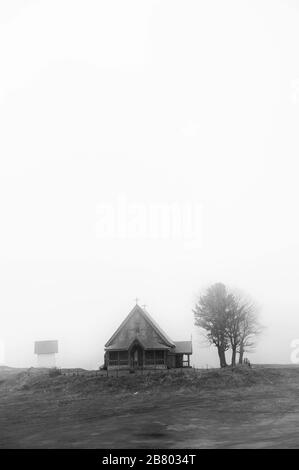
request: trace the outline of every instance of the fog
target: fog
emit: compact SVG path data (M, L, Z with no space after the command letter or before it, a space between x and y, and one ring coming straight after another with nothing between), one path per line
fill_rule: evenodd
M134 305L136 296L161 326L175 340L193 340L193 363L197 366L217 366L217 353L207 346L193 323L192 309L198 293L211 283L220 281L248 292L261 306L260 320L266 328L250 361L264 363L290 363L291 341L299 337L298 252L299 228L298 216L299 30L299 10L297 1L175 1L47 1L2 0L0 7L0 221L0 300L2 360L7 365L24 367L37 365L32 346L35 340L59 339L58 365L69 367L95 368L102 364L104 344ZM114 227L111 233L99 233L99 208L108 207L116 214L124 197L130 214L125 217L127 224L132 222L132 211L143 210L148 224L148 209L154 204L202 208L196 235L191 241L182 236L149 236L148 227L141 233L129 237Z

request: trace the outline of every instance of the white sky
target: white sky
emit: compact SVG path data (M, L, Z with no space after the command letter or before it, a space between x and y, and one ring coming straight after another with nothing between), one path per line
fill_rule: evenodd
M0 308L1 322L0 337L5 343L5 362L10 365L26 366L35 364L33 341L39 339L59 339L60 348L59 363L65 366L96 367L102 363L104 343L133 306L136 295L174 340L188 339L193 335L196 365L217 365L216 351L205 348L193 326L192 308L198 291L212 282L221 281L245 290L257 299L262 308L261 320L267 328L252 359L259 362L290 362L290 342L299 336L298 252L299 229L298 215L299 33L299 6L295 0L222 1L174 0L132 1L0 0ZM203 204L202 245L190 249L183 241L102 239L96 236L96 206L102 203L113 203L123 193L132 204L173 203Z

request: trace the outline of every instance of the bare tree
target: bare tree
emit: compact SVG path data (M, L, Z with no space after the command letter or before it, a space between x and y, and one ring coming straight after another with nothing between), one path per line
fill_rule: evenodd
M258 317L258 309L254 302L247 301L245 305L243 313L242 320L240 324L240 340L238 348L239 358L239 364L243 364L244 353L254 350L258 337L262 333L263 328L259 322Z
M231 364L233 368L236 364L236 356L239 352L239 364L243 363L244 352L247 352L254 349L258 335L262 332L262 327L258 320L258 308L255 302L247 295L236 289L232 294L233 300L231 304L232 307L228 315L227 328L227 334L230 341L232 352L232 359Z
M225 285L221 283L216 283L207 289L206 293L200 297L193 310L195 321L195 325L205 330L205 334L210 344L216 345L220 363L220 367L226 367L227 365L225 353L230 347L226 326L227 326L227 317L230 307L231 298L227 292Z
M230 307L227 314L226 329L226 334L229 340L230 346L232 351L231 362L231 366L235 368L236 362L236 358L238 349L240 346L242 338L241 327L243 320L244 311L244 307L234 295L230 294Z
M216 283L209 287L204 295L200 297L193 311L195 318L195 325L205 330L205 335L210 344L215 345L217 349L221 368L227 365L225 354L230 347L232 352L231 363L232 367L236 367L237 355L239 352L239 364L243 363L244 352L254 349L257 338L262 329L257 316L258 310L254 301L240 291L229 291L223 283Z

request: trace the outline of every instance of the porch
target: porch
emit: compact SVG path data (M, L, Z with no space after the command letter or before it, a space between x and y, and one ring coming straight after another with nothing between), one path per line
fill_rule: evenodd
M136 346L131 348L127 351L121 350L116 351L114 350L106 351L105 363L109 369L134 369L132 370L141 369L151 369L153 368L162 369L167 367L167 350L146 350L138 345L134 345Z

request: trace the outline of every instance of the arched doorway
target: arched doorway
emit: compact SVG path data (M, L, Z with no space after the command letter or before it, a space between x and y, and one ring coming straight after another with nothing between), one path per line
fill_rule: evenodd
M137 342L133 344L129 352L130 362L130 366L135 369L138 368L143 367L143 361L144 351L141 345Z

